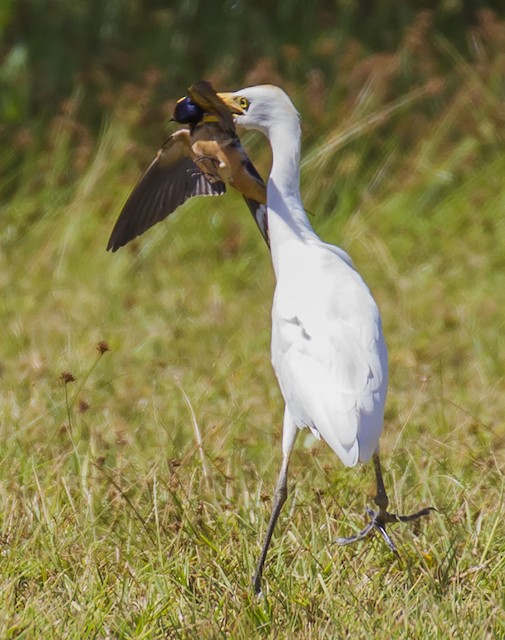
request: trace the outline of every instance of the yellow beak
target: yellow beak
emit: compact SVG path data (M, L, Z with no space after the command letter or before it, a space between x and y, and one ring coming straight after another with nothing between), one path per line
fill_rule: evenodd
M235 115L245 115L245 110L239 106L236 102L237 98L234 93L230 92L218 92L217 95L226 105L231 111Z

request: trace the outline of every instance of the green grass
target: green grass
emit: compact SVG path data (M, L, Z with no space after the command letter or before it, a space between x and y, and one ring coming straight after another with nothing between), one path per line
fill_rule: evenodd
M274 285L269 256L239 196L193 202L133 245L113 255L104 251L109 232L147 154L131 142L137 116L120 109L85 162L73 153L73 128L56 122L45 151L28 154L14 179L19 185L2 211L0 267L2 341L0 348L0 637L5 638L460 638L498 638L505 635L504 379L505 237L505 158L499 124L485 109L473 111L463 89L434 116L424 118L406 151L401 126L417 117L415 101L393 121L373 100L350 106L336 127L321 129L304 150L303 189L309 210L331 214L312 219L321 236L348 249L380 304L390 353L391 379L381 451L392 508L405 513L431 504L439 510L418 525L391 528L402 559L397 560L377 537L344 549L332 541L359 529L374 492L372 468L345 469L327 446L302 435L292 460L289 497L276 530L264 575L265 599L255 599L250 583L268 518L280 457L282 401L269 361L270 307ZM264 142L251 140L262 171L268 170ZM470 74L489 107L500 100ZM353 122L372 117L372 124L345 138ZM98 342L107 341L111 351L97 352ZM195 434L195 421L204 440L200 449ZM70 372L76 381L65 383L63 372ZM384 141L378 151L373 141L382 134ZM340 134L346 142L330 147Z

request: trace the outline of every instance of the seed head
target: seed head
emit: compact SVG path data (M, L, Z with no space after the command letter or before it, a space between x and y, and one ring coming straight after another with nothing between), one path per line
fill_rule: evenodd
M75 381L75 378L73 374L69 371L63 371L60 376L60 377L64 382L66 384L70 383Z
M98 351L101 355L105 353L106 352L111 350L110 347L106 341L100 341L97 345L97 349Z

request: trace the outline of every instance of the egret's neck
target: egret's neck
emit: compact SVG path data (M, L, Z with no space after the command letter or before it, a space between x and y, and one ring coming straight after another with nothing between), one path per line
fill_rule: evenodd
M300 200L299 184L300 178L300 126L297 118L293 118L291 123L283 123L271 128L268 133L272 150L272 167L270 176L270 180L274 180L279 191L284 195L288 197L294 197Z
M301 199L299 186L300 142L300 125L297 115L292 118L274 122L267 133L272 149L272 167L267 188L268 214L268 221L274 267L278 276L279 252L283 246L287 248L288 241L303 241L314 236L314 232L306 216Z

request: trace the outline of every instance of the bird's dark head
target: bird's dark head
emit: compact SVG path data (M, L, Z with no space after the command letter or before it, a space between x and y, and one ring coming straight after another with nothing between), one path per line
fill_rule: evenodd
M203 109L196 104L188 97L184 97L177 101L173 116L173 120L180 124L196 124L202 121L204 114Z

